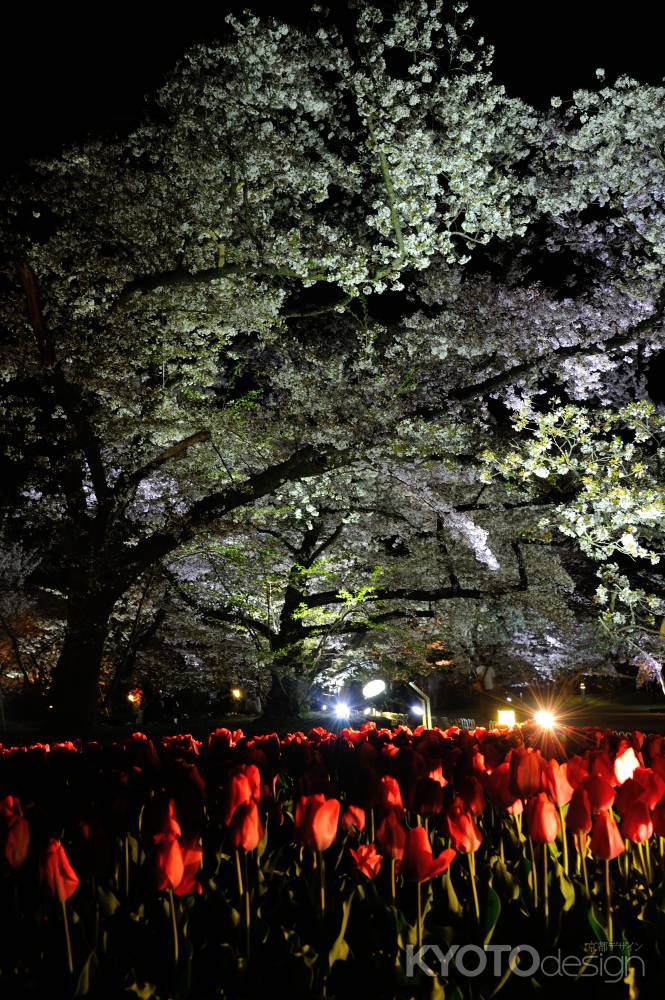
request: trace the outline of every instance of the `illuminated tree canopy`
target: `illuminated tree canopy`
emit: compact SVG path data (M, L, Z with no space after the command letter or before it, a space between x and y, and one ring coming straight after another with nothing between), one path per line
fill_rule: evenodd
M665 338L665 90L624 77L608 82L537 112L493 80L491 50L479 37L462 3L403 0L393 18L363 2L341 26L321 11L308 29L250 15L227 18L225 38L189 51L150 102L145 122L122 140L86 142L32 168L3 193L3 504L8 598L0 597L11 658L22 653L13 622L42 591L62 603L49 695L62 719L80 723L92 717L116 625L156 578L148 604L166 644L181 614L229 641L240 634L273 680L273 698L288 706L293 678L314 679L331 649L343 653L361 635L365 655L396 663L411 630L430 625L460 664L515 657L533 671L576 667L587 630L612 648L659 656L663 550L662 407L647 388ZM527 656L550 637L557 654Z

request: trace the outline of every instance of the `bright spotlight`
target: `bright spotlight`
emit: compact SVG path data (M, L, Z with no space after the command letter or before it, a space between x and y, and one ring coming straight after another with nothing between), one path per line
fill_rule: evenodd
M327 705L328 704L325 703L321 704L321 709L322 711L326 711L327 709Z
M238 688L234 688L232 689L231 690L231 694L234 700L241 700L243 696L243 695L242 691Z
M546 710L538 710L534 716L534 721L540 726L545 729L553 729L556 721L554 715L550 712Z
M385 681L380 679L376 679L369 682L363 687L362 692L363 697L367 699L375 697L383 693L386 689Z
M515 711L511 709L512 710L498 710L497 717L498 725L501 726L513 727L516 723L516 718Z
M337 703L335 709L336 717L341 720L348 720L350 716L350 710L349 706L343 703Z
M411 705L411 712L416 715L423 717L425 713L425 708L421 705Z

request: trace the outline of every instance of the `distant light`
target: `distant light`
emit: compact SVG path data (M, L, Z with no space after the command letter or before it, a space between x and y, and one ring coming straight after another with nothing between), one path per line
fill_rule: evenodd
M326 711L327 709L327 704L323 703L322 705L321 703L321 709L322 711Z
M582 691L586 690L586 684L583 682L581 682L579 686Z
M516 715L514 710L510 709L505 709L503 710L498 710L497 717L498 715L498 725L502 726L513 727L516 723Z
M338 719L343 720L349 719L350 715L350 710L349 706L341 702L336 704L335 711L336 715Z
M510 703L512 702L512 698L511 696L507 696L506 699L506 701Z
M373 698L383 693L386 689L385 681L378 678L367 683L362 690L362 694L364 698Z
M128 701L132 703L136 702L136 697L133 693L129 693L127 696Z
M556 722L554 715L550 712L545 710L538 710L534 716L534 721L543 728L548 729L553 729Z
M367 715L369 715L371 711L371 709L370 707L366 707L364 710L364 714Z
M231 688L231 693L232 697L236 700L240 700L243 696L243 692L238 688L233 688L232 690Z
M416 715L423 717L425 713L425 708L421 705L411 705L411 712Z

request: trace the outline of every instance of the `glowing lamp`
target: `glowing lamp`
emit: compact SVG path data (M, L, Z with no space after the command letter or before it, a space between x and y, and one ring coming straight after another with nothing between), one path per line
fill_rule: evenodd
M375 697L383 693L386 689L385 681L380 679L376 679L366 683L362 690L363 697L367 699Z
M540 726L545 729L553 729L556 721L554 716L551 712L544 710L538 710L534 716L534 721Z
M425 707L422 705L411 705L411 711L412 713L421 717L425 716Z
M516 723L516 718L515 711L511 709L506 709L502 710L498 710L497 716L498 726L514 727Z
M231 690L231 695L233 699L238 700L242 699L243 695L242 691L238 688L234 688L232 689Z
M335 709L336 717L341 720L348 720L350 716L350 709L348 705L340 702L336 705Z

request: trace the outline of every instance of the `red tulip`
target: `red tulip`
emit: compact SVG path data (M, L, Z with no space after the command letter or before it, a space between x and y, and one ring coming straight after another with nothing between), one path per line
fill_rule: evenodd
M386 775L381 778L379 796L379 806L383 811L396 810L402 811L404 807L403 801L399 784L395 778Z
M640 765L633 748L629 746L614 759L614 775L616 780L619 784L623 784L627 779L633 776L633 773Z
M390 811L379 826L376 835L376 840L382 854L390 859L398 861L403 857L407 834L406 829L394 811Z
M561 767L556 759L552 759L546 763L543 769L543 786L544 790L555 805L560 807L570 802L573 793L573 789L567 778L567 765L564 763Z
M632 778L628 778L619 788L614 799L614 808L623 816L630 805L639 798L645 799L646 791L644 787Z
M234 848L249 851L256 849L263 836L264 831L258 808L254 800L241 804L234 812L229 829L231 842Z
M573 834L587 834L591 829L592 825L591 808L588 795L584 788L576 788L573 793L565 820L566 824Z
M360 845L357 850L349 849L354 861L356 873L364 875L370 880L374 879L379 872L382 860L382 855L378 854L373 844L368 845Z
M652 816L655 834L660 837L665 837L665 798L662 798L657 804L653 810Z
M607 810L598 813L594 820L590 846L592 852L595 856L604 860L613 860L626 848L616 823Z
M585 781L583 786L587 792L592 810L595 813L605 811L610 808L614 801L615 794L613 789L609 782L599 775L593 774Z
M456 797L446 818L448 830L452 840L454 849L463 853L475 852L480 846L482 842L482 836L471 812L464 809L464 804L461 799Z
M573 789L580 787L589 775L588 767L586 761L578 755L570 758L566 763L566 778Z
M444 793L442 785L433 779L426 777L418 780L414 786L413 802L412 806L415 812L425 815L437 815L443 811L443 797Z
M479 779L472 775L467 775L460 783L458 792L459 796L462 800L467 811L475 816L482 814L485 808L485 799L482 785Z
M71 897L79 886L79 879L72 867L64 849L58 839L51 839L46 850L42 856L40 867L40 876L42 881L47 887L50 893L60 902L64 902Z
M359 833L365 829L366 821L365 811L358 806L352 805L348 805L342 815L341 824L343 831L348 833L355 828Z
M510 788L516 798L527 799L538 793L541 786L541 777L542 759L539 751L524 747L513 749L510 759Z
M418 826L408 831L400 871L407 880L418 882L426 881L443 873L449 866L456 854L454 849L445 849L437 858L433 857L432 850L428 835L424 827Z
M654 826L648 804L640 798L629 804L622 816L621 829L624 836L633 842L640 843L649 840L653 833Z
M556 808L545 793L540 793L527 802L527 815L529 834L533 841L537 843L550 843L554 841L559 833L560 825Z
M184 862L182 850L179 842L175 836L161 836L156 841L155 861L156 865L156 886L159 891L175 890L178 885L182 882L184 874Z
M177 838L181 836L181 828L177 819L175 804L173 798L168 801L167 811L158 832L154 836L155 841L171 838Z
M314 849L321 851L328 849L336 838L340 809L340 802L335 799L326 800L322 794L301 797L297 803L295 815L295 829L296 839L301 843Z
M493 805L499 808L508 810L517 801L521 807L522 804L520 799L515 797L510 787L510 763L504 762L499 765L490 773L486 777L486 786L488 794Z
M665 780L650 768L645 768L639 767L633 772L632 779L642 787L643 791L642 796L652 810L665 793Z
M30 827L23 814L19 800L11 795L0 800L0 850L8 867L14 870L21 868L27 859L30 843Z
M447 781L443 774L441 765L435 768L430 770L429 774L429 778L435 781L443 787L447 786Z
M197 839L193 838L182 842L181 849L183 865L183 875L181 880L174 888L175 895L180 896L191 894L201 894L204 889L201 884L195 877L201 868L203 851Z
M260 801L261 789L260 775L258 769L255 765L242 765L233 771L229 778L225 796L224 822L228 827L236 809L240 806L253 800L257 803Z

